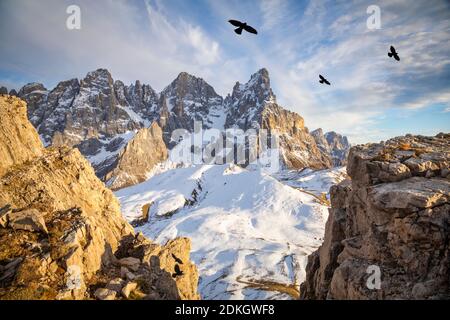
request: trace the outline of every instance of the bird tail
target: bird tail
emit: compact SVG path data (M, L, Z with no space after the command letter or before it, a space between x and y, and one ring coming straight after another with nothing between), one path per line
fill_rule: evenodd
M392 57L393 54L390 52L388 54L389 57Z
M239 36L242 32L243 28L242 27L238 27L240 28L237 28L234 30L236 34L239 34Z
M319 83L323 84L325 82L323 80L319 80Z

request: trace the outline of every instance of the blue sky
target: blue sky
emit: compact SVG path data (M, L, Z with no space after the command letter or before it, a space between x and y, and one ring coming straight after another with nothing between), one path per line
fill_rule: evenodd
M41 82L51 90L59 81L76 77L81 79L89 71L104 67L110 70L114 78L130 83L138 79L160 92L182 70L203 78L223 96L230 92L236 81L246 82L252 73L263 67L269 70L273 89L281 105L302 115L311 130L320 127L327 131L334 130L349 136L351 143L385 140L390 137L408 133L430 135L443 131L450 132L450 5L448 1L415 1L409 0L381 1L217 0L142 0L126 1L0 0L0 85L16 89L29 82ZM81 30L67 30L65 22L67 18L66 7L75 3L81 7ZM226 20L231 18L246 21L260 31L258 35L244 34L238 37ZM378 5L381 11L381 30L368 30L366 23L369 16L366 11L369 5ZM399 63L387 57L387 50L392 43L402 57ZM332 83L332 87L319 85L318 73L325 75Z

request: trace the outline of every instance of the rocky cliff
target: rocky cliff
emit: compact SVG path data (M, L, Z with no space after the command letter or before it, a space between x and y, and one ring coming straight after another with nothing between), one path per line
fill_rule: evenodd
M189 260L190 243L188 239L175 239L163 247L153 243L141 235L134 235L132 228L121 216L119 204L112 192L96 177L92 168L76 148L62 147L43 148L37 133L27 119L26 103L12 96L0 96L0 150L2 155L0 165L0 299L87 299L91 298L106 299L132 298L161 299L198 298L197 289L198 274L195 267ZM173 276L176 262L171 254L179 256L185 262L181 266L182 275Z
M450 134L440 134L434 137L412 136L398 137L383 143L362 145L351 148L348 160L347 171L351 179L331 188L331 208L326 227L324 242L320 248L309 257L306 272L306 280L301 286L301 298L306 299L429 299L450 298L449 271L450 256L449 239L450 207ZM379 287L374 277L378 271Z
M149 128L140 129L138 132L119 154L117 158L117 162L113 166L113 170L107 173L105 179L109 187L114 190L129 186L145 181L149 172L153 169L155 165L162 162L167 159L168 155L167 149L163 139L162 130L155 121Z
M331 159L333 166L343 166L347 164L347 159L350 147L347 137L341 135L333 131L324 134L322 129L319 128L311 132L311 133L319 149L324 153L328 155Z

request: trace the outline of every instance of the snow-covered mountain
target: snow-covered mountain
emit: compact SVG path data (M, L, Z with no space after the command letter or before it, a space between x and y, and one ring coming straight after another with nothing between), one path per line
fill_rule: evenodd
M200 278L199 289L203 299L288 299L298 297L298 287L305 277L306 257L321 244L328 212L327 201L321 198L321 192L328 193L328 187L344 178L343 168L297 173L290 171L273 178L260 169L246 169L230 164L224 165L205 165L174 169L155 176L140 184L117 191L116 195L120 200L123 213L128 221L142 220L143 215L149 217L147 222L136 229L160 243L178 236L186 236L192 240L192 258L199 269Z
M170 139L174 129L185 129L192 133L195 121L201 121L204 129L217 129L238 128L243 130L254 129L265 129L278 132L280 136L280 151L282 163L288 168L303 168L308 167L318 169L331 167L336 156L334 149L329 151L318 147L316 141L305 126L301 116L278 105L270 84L269 72L264 68L255 73L246 84L236 83L231 93L224 99L204 80L183 72L160 93L155 92L150 86L137 81L133 84L127 85L117 79L115 82L107 69L100 69L88 73L83 80L73 79L61 82L52 90L46 89L42 84L36 83L27 84L17 94L28 103L28 115L30 120L37 129L45 145L59 145L64 144L77 147L88 159L94 167L98 176L106 182L113 178L110 173L116 171L120 155L126 146L141 129L150 127L153 122L157 123L162 129L162 137L169 150L176 144ZM143 165L141 170L148 170L148 165ZM138 176L145 176L147 172L140 172ZM136 177L132 177L129 181L134 181Z

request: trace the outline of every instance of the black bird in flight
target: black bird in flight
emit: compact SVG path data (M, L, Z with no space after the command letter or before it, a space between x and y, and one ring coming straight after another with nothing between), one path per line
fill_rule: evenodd
M319 78L320 78L319 82L322 84L332 85L330 83L330 82L321 75L319 73Z
M388 56L390 57L394 57L396 59L394 60L400 61L400 56L399 58L398 54L393 46L390 46L390 52L388 52Z
M172 256L177 263L182 264L183 264L182 260L180 259L172 253Z
M248 25L246 24L248 23L243 23L239 21L235 20L229 20L229 23L236 27L238 27L233 31L238 34L240 35L242 32L242 30L244 30L250 33L257 34L257 30L256 30L252 27Z
M174 268L175 273L172 274L172 277L175 278L178 276L180 276L184 274L181 270L178 264L176 264Z

